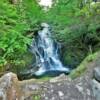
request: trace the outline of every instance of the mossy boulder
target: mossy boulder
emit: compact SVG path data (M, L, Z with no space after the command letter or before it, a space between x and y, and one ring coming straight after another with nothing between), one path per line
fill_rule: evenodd
M100 52L97 52L93 54L89 54L80 64L77 68L72 71L69 75L72 79L76 78L82 75L86 70L87 69L89 68L89 64L95 60L96 60Z

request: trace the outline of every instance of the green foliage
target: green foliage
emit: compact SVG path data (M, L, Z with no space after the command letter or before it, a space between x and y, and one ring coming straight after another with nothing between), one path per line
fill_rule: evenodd
M85 73L83 72L87 71L85 70L91 67L90 65L92 61L93 64L93 60L94 62L97 58L100 52L99 50L98 52L97 52L93 54L89 54L84 60L85 61L81 61L83 62L74 70L73 70L69 76L73 79L77 78L78 77L83 74Z
M0 66L7 64L9 62L10 62L18 63L18 61L20 62L19 56L20 58L22 54L26 52L27 48L26 44L30 42L30 38L29 40L26 36L24 36L25 29L29 28L26 26L28 25L25 25L23 21L21 21L19 17L20 17L17 12L17 11L16 7L15 7L5 0L1 0L0 3Z
M80 49L80 45L76 45L76 43L73 43L75 44L71 44L70 46L66 45L68 46L64 49L63 57L62 57L63 59L63 63L64 65L68 65L73 68L77 67L79 64L85 57L87 55L85 49L84 51ZM77 44L78 44L78 43L77 42ZM84 52L84 53L83 54L83 52Z
M38 95L36 96L35 97L34 95L33 100L40 100L41 97Z
M32 30L34 30L39 24L39 23L43 21L44 16L45 16L43 11L39 5L37 4L36 0L23 0L25 1L21 1L23 2L18 4L18 9L20 4L20 9L19 10L22 15L23 17L24 15L24 20L25 20Z
M74 20L75 16L75 14L79 9L77 6L77 2L78 4L77 0L58 0L58 3L53 6L49 11L50 12L46 13L46 18L48 23L52 23L54 29L57 34L56 35L60 34L62 37L63 33L67 33L65 32L69 30L67 29L66 29L68 25L70 25L74 22L78 20Z
M34 35L34 31L38 29L41 22L46 22L50 24L51 24L54 33L55 33L53 37L57 39L59 41L64 45L64 51L68 52L68 54L66 53L62 53L67 55L64 58L64 62L67 63L67 61L71 63L74 60L70 57L74 55L72 53L75 48L78 48L79 51L84 53L79 61L80 62L89 51L90 44L94 52L96 49L97 51L100 46L100 12L99 7L100 9L100 7L98 3L91 5L91 0L87 3L86 4L81 0L58 0L58 2L54 1L57 3L52 5L54 6L46 12L42 10L42 8L38 5L36 0L23 0L17 4L15 5L9 3L9 0L0 0L0 66L4 66L8 64L9 63L11 63L15 65L20 65L25 66L26 62L27 62L26 59L23 59L23 55L27 54L27 48L26 44L31 42L32 35ZM76 53L75 54L75 58L79 59L78 56L82 56L80 54ZM76 47L71 51L70 53L70 49L71 50L70 46ZM66 47L69 47L68 51L66 51Z

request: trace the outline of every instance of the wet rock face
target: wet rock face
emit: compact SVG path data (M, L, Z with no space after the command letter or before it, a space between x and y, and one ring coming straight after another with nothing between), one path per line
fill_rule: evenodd
M100 100L100 67L96 67L94 70L94 80L93 78L92 83L91 86L92 84L92 88L95 98L97 99L95 100Z

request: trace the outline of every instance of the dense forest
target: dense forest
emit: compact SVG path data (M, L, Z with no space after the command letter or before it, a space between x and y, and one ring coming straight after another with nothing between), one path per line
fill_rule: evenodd
M0 0L0 73L7 71L13 71L17 73L24 68L30 65L31 63L35 61L35 57L28 51L27 44L31 44L32 40L35 36L35 32L40 29L40 23L44 22L48 23L51 27L54 34L52 38L56 39L61 45L61 59L64 65L67 65L71 67L71 68L75 68L80 65L80 64L87 56L92 54L100 50L100 3L96 0L54 0L53 3L52 7L46 11L38 4L38 0Z

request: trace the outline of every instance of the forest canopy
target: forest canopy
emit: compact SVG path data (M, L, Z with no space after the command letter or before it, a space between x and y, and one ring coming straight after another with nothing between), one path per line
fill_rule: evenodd
M88 53L94 52L100 49L100 3L96 1L96 3L91 0L58 0L58 2L54 1L53 6L48 11L44 11L40 5L38 4L37 0L0 0L0 68L1 70L8 69L9 69L9 66L26 66L27 61L24 57L28 52L27 48L27 44L31 44L32 38L34 38L34 32L39 29L39 27L40 23L45 22L51 25L52 29L52 31L54 34L53 38L54 38L59 42L62 44L62 51L65 51L62 55L64 64L74 65L76 66L86 57ZM73 55L73 50L77 50L75 51ZM77 59L77 63L75 63L76 61Z

